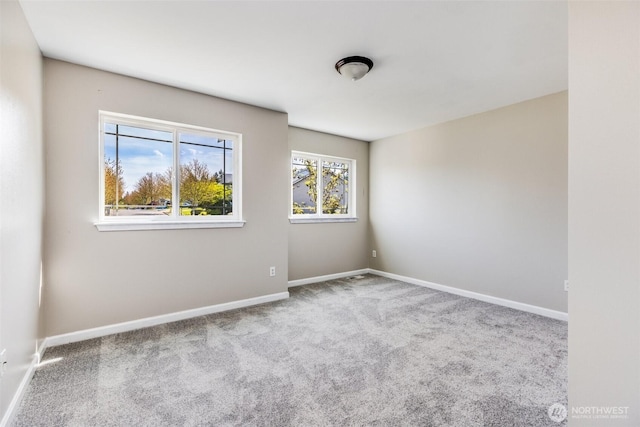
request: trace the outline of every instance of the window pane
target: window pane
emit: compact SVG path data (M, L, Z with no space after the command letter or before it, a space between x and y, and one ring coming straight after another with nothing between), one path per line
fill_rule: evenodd
M349 168L347 163L331 161L333 162L323 161L322 164L323 191L322 198L322 210L324 214L348 214L348 184Z
M116 131L116 124L112 123L105 123L104 128L104 132L107 133L115 133Z
M193 134L186 134L180 133L180 142L197 146L201 145L213 147L224 148L225 140L212 137Z
M292 162L292 197L293 201L292 214L316 214L317 187L316 183L317 171L317 161L312 159L307 159L300 157L293 157Z
M173 153L171 138L167 141L157 141L159 136L165 137L167 133L171 137L171 133L157 131L148 129L125 126L106 124L104 137L105 187L105 216L169 215L171 211L171 196L172 192L171 175ZM123 130L128 136L124 137ZM106 130L111 130L110 135Z
M239 177L233 176L240 160L233 148L239 148L239 142L232 134L184 125L130 116L117 117L101 112L100 119L103 124L101 151L104 155L101 180L104 211L100 213L100 218L107 216L113 217L156 216L160 219L164 216L169 220L177 220L181 217L186 220L185 216L229 216L225 219L240 219L240 203L234 210L233 199L239 200L241 190Z
M121 125L117 125L117 133L123 136L138 137L146 139L153 139L160 140L166 142L173 142L173 136L171 132L149 129L131 126Z
M178 214L188 216L197 215L201 216L224 215L232 214L233 196L233 154L231 149L224 140L196 135L180 134L180 210Z
M115 206L122 201L124 193L124 187L123 172L120 161L118 168L116 162L116 138L112 135L104 135L104 170L105 178L104 193L105 215L112 216L116 214Z
M232 150L227 149L225 152L225 167L224 174L219 174L219 182L225 184L229 185L233 184L233 154Z

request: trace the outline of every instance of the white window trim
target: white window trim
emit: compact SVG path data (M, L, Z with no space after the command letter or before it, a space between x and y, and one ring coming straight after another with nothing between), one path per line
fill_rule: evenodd
M217 221L190 220L181 221L177 220L171 221L164 220L164 221L151 220L141 221L129 221L125 220L117 221L110 221L106 220L93 223L99 231L136 231L151 230L174 229L193 229L216 228L238 228L244 226L245 221L239 221L229 220L225 221L221 220Z
M93 223L99 231L124 231L174 229L234 228L243 227L246 221L242 220L242 168L241 156L242 150L242 134L185 124L99 110L99 159L99 191L98 195L99 205L98 220ZM105 217L104 190L104 125L105 121L115 121L120 124L142 127L157 130L167 131L173 133L173 170L177 172L179 164L179 144L176 137L179 132L205 132L224 139L233 139L233 214L228 216L194 217L183 216L134 218L130 217ZM172 197L172 206L179 206L179 200L178 191L174 191Z
M321 177L322 161L333 161L349 163L349 177L348 198L349 214L323 214L321 206L317 206L315 214L292 214L293 200L293 185L290 190L289 211L289 220L291 224L331 223L342 223L357 222L356 209L356 160L348 158L305 152L292 150L289 165L290 171L294 157L301 157L307 159L317 160L318 176ZM317 179L318 190L317 194L321 194L322 186L322 179Z
M344 223L357 222L359 218L355 217L339 217L335 218L323 217L313 217L309 214L298 214L299 217L294 217L293 215L289 218L290 224L301 224L324 223ZM298 218L303 216L309 216L309 218Z

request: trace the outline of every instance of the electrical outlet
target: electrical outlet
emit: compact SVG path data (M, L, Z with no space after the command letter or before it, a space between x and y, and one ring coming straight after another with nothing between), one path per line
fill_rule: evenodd
M376 250L372 250L372 257L375 258L377 257L377 253Z
M276 268L277 267L274 266L270 267L269 273L270 277L274 277L276 274Z
M568 292L569 290L569 282L570 281L566 280L564 282L564 291Z
M6 349L3 349L0 353L0 377L2 377L6 371L7 363L6 353Z

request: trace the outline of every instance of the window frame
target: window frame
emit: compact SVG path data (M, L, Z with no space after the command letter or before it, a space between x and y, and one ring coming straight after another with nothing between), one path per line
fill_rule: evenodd
M242 215L242 134L199 126L119 113L99 110L98 126L99 130L99 151L98 155L99 185L98 220L93 223L99 231L155 230L162 229L224 228L243 227L245 222ZM105 122L121 125L138 127L172 133L172 152L173 156L172 169L172 206L179 206L179 180L180 146L179 133L186 133L209 136L233 141L232 155L233 159L233 209L231 215L185 216L179 214L179 209L172 209L171 216L131 216L113 217L105 215L105 168L104 164Z
M293 208L294 188L291 181L290 186L289 209L289 219L290 223L295 224L332 222L356 222L358 219L356 213L356 159L292 150L289 165L290 176L293 169L293 159L297 157L317 161L317 177L316 182L317 190L316 213L311 214L307 213L297 214L293 214ZM322 193L324 190L322 174L323 161L332 162L348 163L349 177L347 187L347 192L348 214L325 214L322 210Z

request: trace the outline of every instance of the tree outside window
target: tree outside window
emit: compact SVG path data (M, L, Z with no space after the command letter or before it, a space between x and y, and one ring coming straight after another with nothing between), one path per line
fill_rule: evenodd
M321 217L326 216L354 216L351 207L352 196L350 174L355 164L355 160L335 158L304 153L293 152L291 165L292 179L291 214ZM318 213L318 206L322 207Z
M102 177L104 217L151 217L163 216L169 218L187 217L240 216L234 210L235 184L234 173L238 163L239 136L198 128L191 129L188 125L171 124L153 120L101 112L101 152L103 156Z

